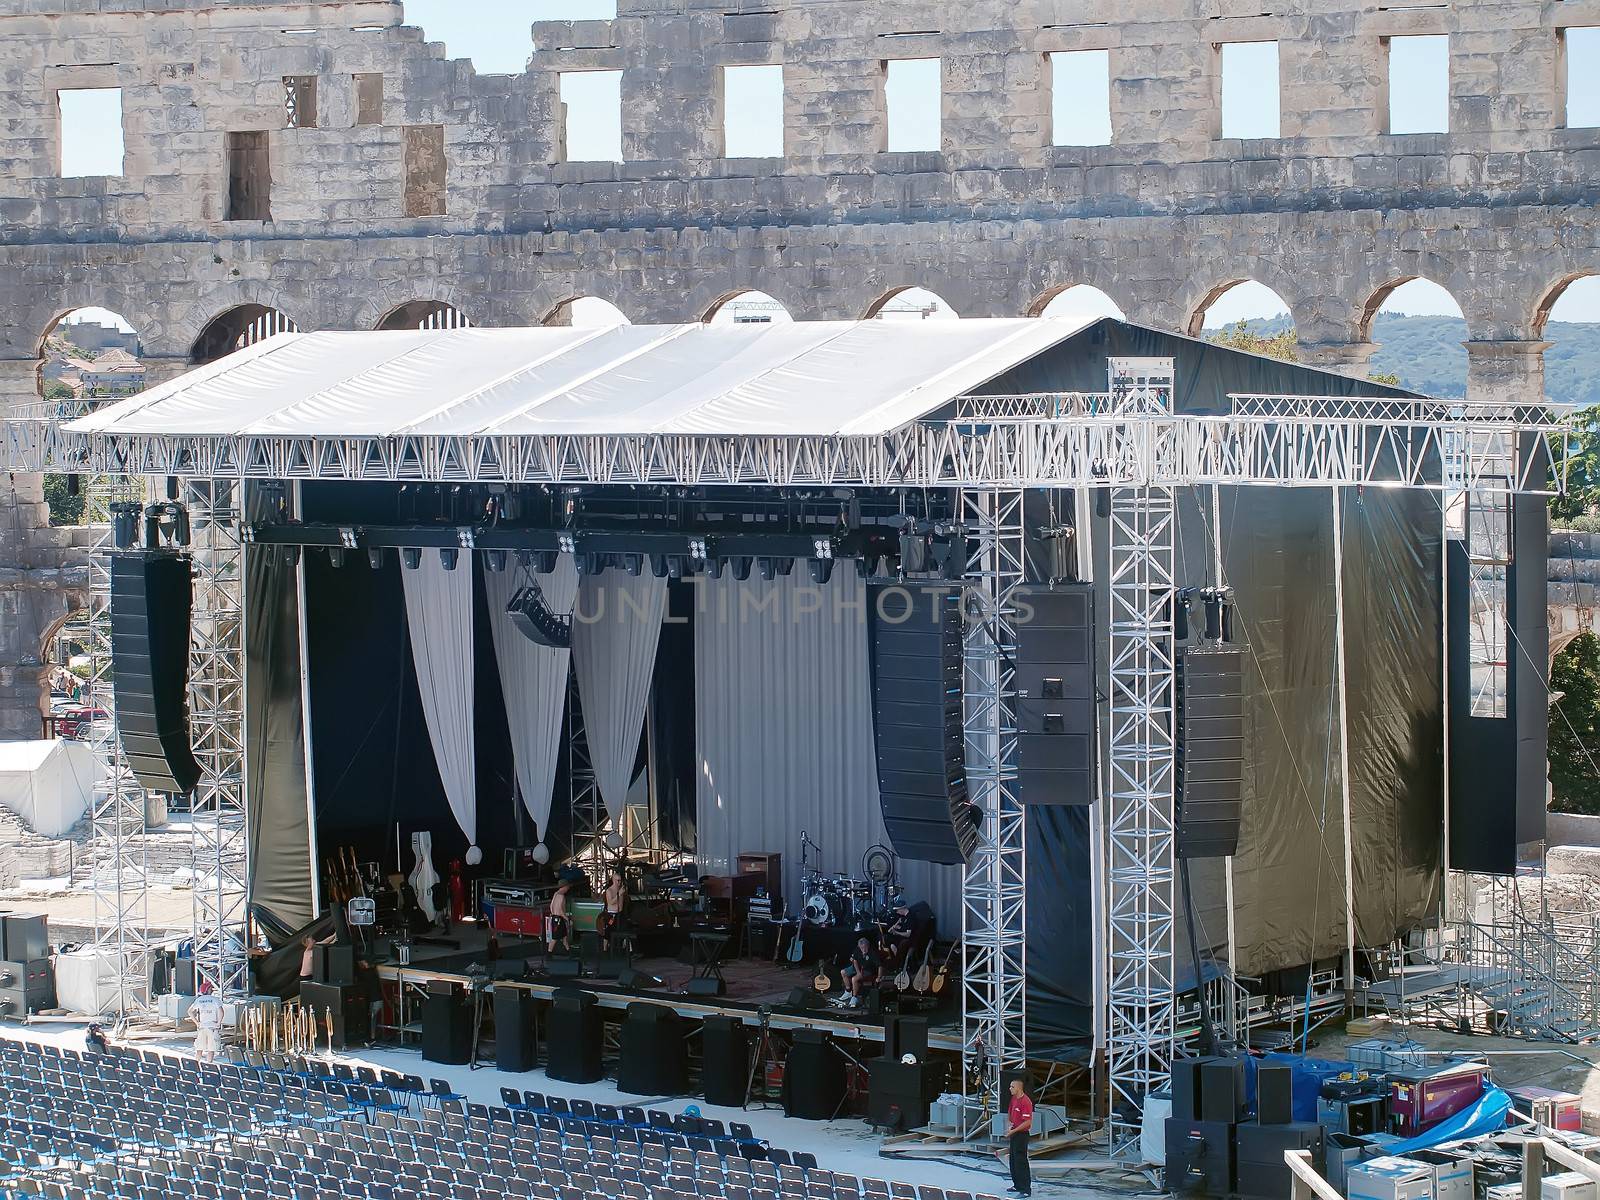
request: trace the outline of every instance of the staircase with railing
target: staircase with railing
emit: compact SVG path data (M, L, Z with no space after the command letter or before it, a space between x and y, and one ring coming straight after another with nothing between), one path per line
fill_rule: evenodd
M1454 956L1463 969L1462 988L1484 1006L1490 1030L1510 1036L1577 1043L1600 1038L1600 966L1596 954L1596 930L1591 926L1570 927L1557 921L1536 922L1513 910L1494 923L1462 921L1455 926Z

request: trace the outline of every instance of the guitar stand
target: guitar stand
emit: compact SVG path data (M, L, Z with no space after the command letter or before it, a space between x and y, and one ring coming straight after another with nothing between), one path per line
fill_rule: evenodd
M751 1110L756 1075L772 1057L772 1042L770 1030L770 1009L763 1005L760 1010L760 1022L757 1042L752 1052L742 1110ZM774 1103L766 1094L764 1085L761 1101L755 1106L758 1111L782 1107L781 1103Z

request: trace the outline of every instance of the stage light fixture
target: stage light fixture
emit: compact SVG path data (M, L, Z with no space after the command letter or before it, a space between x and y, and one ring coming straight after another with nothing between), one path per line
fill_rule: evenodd
M349 550L355 550L359 548L360 542L360 536L359 531L352 527L340 527L339 532L341 548Z
M816 538L813 543L814 557L819 560L830 560L835 556L831 539L825 538Z
M329 560L331 565L336 568L343 568L345 561L345 555L346 551L343 546L330 546L326 548Z
M575 554L577 550L577 542L575 536L569 533L563 532L558 535L558 545L561 553L571 554Z
M403 564L406 569L413 570L420 568L421 549L416 547L406 547L401 550Z
M1204 624L1203 639L1208 642L1220 642L1222 638L1222 591L1214 588L1206 588L1201 593L1204 616Z
M471 550L475 549L475 530L470 527L462 527L458 529L458 541L462 549Z
M507 563L507 550L488 550L484 552L486 569L491 572L499 573L504 571Z
M459 556L459 549L451 547L440 547L439 552L440 563L445 571L452 571L456 569Z
M691 538L689 542L689 555L691 559L702 561L707 560L707 544L705 538Z
M139 524L142 508L138 502L118 502L111 505L113 537L114 546L118 550L128 550L134 548L139 536Z
M833 559L813 559L808 561L808 568L813 583L819 586L826 585L831 578L834 564Z
M368 547L367 554L370 569L379 570L383 568L385 560L385 550L381 547Z
M542 574L550 574L556 570L559 559L559 552L549 550L542 550L532 553L531 558L533 569Z

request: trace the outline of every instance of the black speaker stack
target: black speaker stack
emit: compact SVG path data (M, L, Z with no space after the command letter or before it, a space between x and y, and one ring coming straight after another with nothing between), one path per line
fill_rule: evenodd
M121 552L111 556L110 587L110 616L112 655L117 665L113 681L117 726L123 749L135 778L148 790L183 796L193 791L202 773L192 751L188 722L187 683L192 593L190 561L166 552Z
M1017 792L1025 804L1088 805L1094 801L1095 760L1094 595L1090 585L1021 588L1015 595L1017 643L1015 651L1018 731Z
M893 848L902 859L948 864L965 863L976 845L980 816L968 798L964 761L962 705L963 633L960 587L915 584L870 587L870 637L875 747L883 820Z
M1285 1065L1261 1064L1256 1071L1257 1117L1246 1121L1244 1060L1234 1057L1176 1059L1171 1074L1172 1114L1166 1125L1166 1181L1168 1190L1243 1197L1280 1198L1290 1193L1290 1173L1283 1156L1287 1150L1310 1150L1319 1167L1324 1145L1322 1128L1314 1122L1293 1121L1292 1069Z
M931 1106L944 1089L946 1078L945 1066L927 1061L928 1025L926 1018L892 1015L885 1022L884 1056L869 1061L868 1121L875 1126L900 1132L928 1125ZM909 1056L913 1061L902 1061Z
M831 1120L840 1109L845 1095L845 1075L843 1057L832 1044L831 1035L823 1029L802 1028L795 1031L785 1070L783 1085L783 1103L786 1116L814 1120Z
M741 1020L732 1016L718 1015L705 1018L702 1033L702 1091L708 1103L725 1107L743 1107L749 1082L750 1058L750 1042L747 1029Z
M1177 776L1176 855L1190 859L1231 856L1236 852L1240 833L1244 749L1243 654L1240 646L1211 644L1187 650L1179 658L1178 673L1180 727L1176 756Z
M422 1057L426 1061L452 1065L467 1065L472 1059L473 1010L467 990L455 981L437 979L429 982L428 993L423 1003Z
M602 1024L595 994L575 989L563 988L556 991L548 1013L547 1052L546 1074L552 1079L566 1082L593 1083L602 1077L601 1046Z
M41 915L6 914L0 917L0 1020L23 1020L31 1013L54 1007L56 1003L54 978L48 939L47 917Z
M349 1049L372 1042L370 1007L364 991L354 985L322 982L311 979L300 982L299 1002L311 1011L320 1029L331 1018L334 1048Z
M622 1026L617 1086L620 1091L636 1095L660 1096L681 1094L687 1091L687 1064L681 1018L675 1010L664 1005L640 1002L628 1005Z
M494 998L496 1064L500 1071L523 1072L533 1070L538 1064L536 1005L534 993L529 989L502 982L495 987Z

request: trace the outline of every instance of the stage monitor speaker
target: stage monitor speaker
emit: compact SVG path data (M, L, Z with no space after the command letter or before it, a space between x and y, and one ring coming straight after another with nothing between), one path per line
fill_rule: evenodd
M197 994L195 962L192 957L184 957L176 960L174 971L173 994L192 997Z
M695 977L688 980L685 988L687 995L694 997L719 997L725 994L726 986L723 979L715 977Z
M1178 793L1176 820L1176 852L1179 858L1231 857L1237 850L1241 819L1244 742L1242 649L1228 645L1188 650L1179 657L1178 672L1180 726L1176 754Z
M580 977L582 965L581 960L577 958L558 955L547 957L544 963L543 970L546 975L552 978L567 979L575 979Z
M598 1081L602 1076L601 1049L602 1024L595 995L567 988L556 991L547 1019L546 1072L549 1078L565 1082L590 1083Z
M496 986L494 993L496 1067L503 1072L524 1072L533 1070L538 1064L535 997L532 991L524 987L501 984Z
M338 986L347 986L356 983L354 946L330 944L313 946L313 970L312 977L316 982Z
M742 1021L731 1016L717 1015L705 1018L702 1033L702 1087L707 1103L723 1107L744 1107L749 1082L750 1050L748 1031Z
M1201 1088L1201 1065L1206 1060L1195 1058L1177 1058L1172 1061L1170 1072L1171 1116L1177 1120L1191 1121L1199 1119Z
M928 1058L929 1035L927 1017L892 1015L885 1019L885 1050L884 1057L898 1062L906 1054L911 1054L920 1062Z
M924 1062L906 1064L893 1057L869 1060L868 1120L871 1125L905 1131L928 1125L931 1105L943 1090L946 1073L943 1065Z
M1265 1125L1285 1125L1293 1122L1293 1094L1292 1090L1293 1070L1287 1065L1273 1065L1263 1064L1257 1068L1257 1105L1258 1123Z
M869 618L875 749L882 813L890 842L900 858L946 864L966 863L976 845L980 816L969 800L965 772L962 705L963 633L960 587L910 583L869 587Z
M819 1007L820 996L813 988L805 987L793 987L789 992L783 1007L788 1009L807 1010Z
M784 1075L783 1092L785 1115L804 1119L831 1120L839 1110L845 1095L845 1076L843 1058L833 1045L831 1036L826 1030L803 1028L795 1031Z
M190 742L187 693L192 588L190 562L173 554L136 552L111 555L110 602L111 649L116 665L113 684L117 729L131 771L140 784L153 791L182 795L192 792L202 774Z
M0 958L16 961L28 961L48 958L50 954L47 916L40 914L13 914L7 913L0 920Z
M1015 594L1017 643L1015 657L1017 690L1017 789L1023 804L1086 806L1094 801L1096 768L1094 646L1094 598L1091 584L1020 588Z
M366 1044L371 1041L370 1010L364 991L356 987L327 984L306 980L300 984L299 1000L314 1016L319 1030L324 1030L330 1016L333 1024L333 1040L335 1048L344 1049Z
M464 993L452 987L447 990L436 990L432 985L423 1003L422 1057L425 1061L454 1065L468 1065L472 1056L473 1013Z
M1236 1122L1243 1113L1246 1096L1243 1059L1236 1057L1217 1057L1204 1060L1201 1066L1200 1120L1206 1122Z
M635 1095L660 1096L680 1095L687 1091L687 1069L680 1015L665 1005L646 1003L629 1004L622 1026L617 1086L619 1091Z

